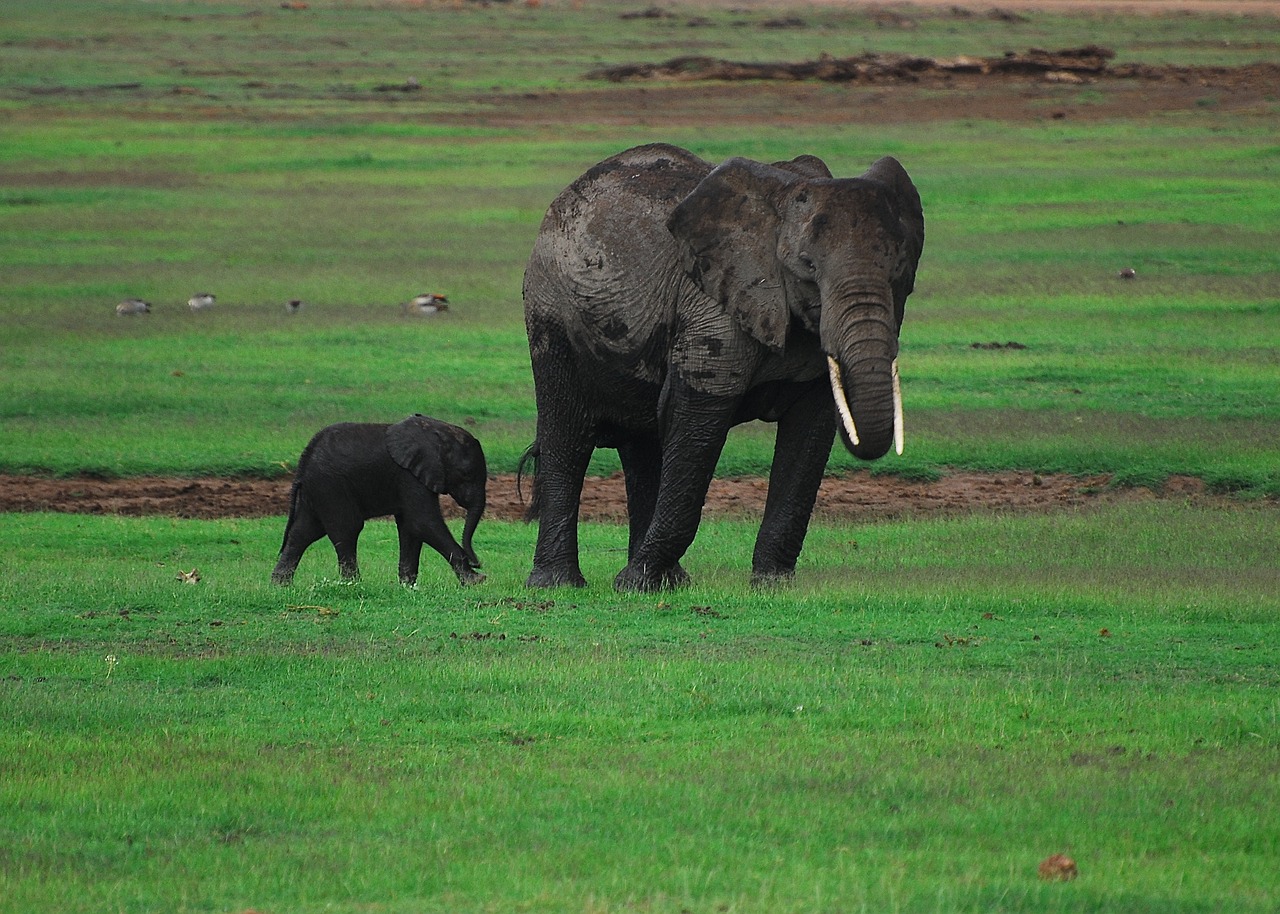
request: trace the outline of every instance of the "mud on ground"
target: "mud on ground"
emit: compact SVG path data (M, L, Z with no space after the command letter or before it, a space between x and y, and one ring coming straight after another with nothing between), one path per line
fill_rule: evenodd
M1227 497L1210 495L1198 479L1174 477L1159 490L1110 487L1108 477L1081 477L1013 472L993 473L955 472L935 481L910 481L891 476L860 473L824 479L815 513L817 519L863 521L909 517L947 516L980 511L1033 512L1156 498L1191 499L1204 502L1228 502ZM159 477L104 479L89 477L54 478L0 475L0 512L52 512L132 516L157 515L204 519L281 516L287 514L291 479L191 478ZM768 482L757 478L714 479L705 505L704 516L761 516ZM623 481L620 475L604 479L587 478L582 501L583 520L621 522L627 515ZM513 520L523 517L525 507L512 474L490 479L486 517ZM450 517L460 515L448 497L441 501Z

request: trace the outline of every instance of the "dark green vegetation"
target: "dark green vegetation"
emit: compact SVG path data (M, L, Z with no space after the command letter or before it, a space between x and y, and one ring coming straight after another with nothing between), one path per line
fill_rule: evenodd
M338 585L325 545L317 545L287 592L267 585L284 522L4 516L0 535L0 911L1137 912L1270 912L1280 891L1279 541L1273 496L1280 490L1280 270L1275 97L1196 85L826 86L622 85L586 81L590 68L694 53L752 61L880 51L952 55L1105 42L1122 61L1231 66L1277 57L1280 22L1227 16L1030 15L1021 22L913 11L681 8L672 19L619 20L630 4L542 7L315 3L296 13L272 3L5 2L0 37L0 471L282 474L316 428L343 419L393 420L417 409L470 426L503 471L532 437L533 409L519 298L522 265L546 202L589 164L630 144L665 139L713 158L817 153L848 175L885 152L901 157L924 195L929 239L902 340L908 456L879 466L927 476L952 466L1102 473L1145 484L1184 472L1256 498L1228 508L1165 502L1043 515L814 525L794 588L746 590L753 522L707 521L686 561L696 586L659 597L620 597L605 587L626 556L621 527L585 527L585 592L525 592L532 530L490 521L476 535L489 582L464 592L434 555L415 591L394 585L394 527L372 523L362 539L363 584ZM771 436L753 427L731 438L725 471L762 471ZM397 306L420 291L447 291L454 309L431 321L405 317ZM1038 882L1035 864L1056 851L1076 858L1081 878L1066 885ZM152 301L152 315L117 318L114 304L133 295ZM220 297L213 312L190 314L185 299L206 288ZM765 20L794 15L803 27L765 28Z

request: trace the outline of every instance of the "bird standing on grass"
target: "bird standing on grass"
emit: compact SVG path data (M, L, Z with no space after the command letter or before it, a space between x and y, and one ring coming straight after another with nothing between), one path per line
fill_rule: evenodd
M141 299L135 298L131 298L121 301L116 307L116 313L120 316L128 316L140 314L150 313L151 307L149 303Z
M417 296L406 305L406 310L411 314L432 315L448 310L447 298L444 294L430 293L425 293Z
M305 303L300 299L291 299L286 304L286 311L290 314L295 314L301 311Z
M216 301L215 295L205 292L200 292L192 296L188 301L188 305L192 311L204 310L213 307Z

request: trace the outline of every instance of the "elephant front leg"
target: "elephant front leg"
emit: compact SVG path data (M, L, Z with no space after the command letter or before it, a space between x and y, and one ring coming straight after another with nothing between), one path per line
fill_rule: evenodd
M398 574L400 583L407 586L412 586L416 584L419 572L421 551L423 540L408 530L403 516L396 515L395 519L397 526L399 551Z
M792 578L836 433L832 399L826 386L816 386L784 412L777 423L775 448L763 521L757 539L753 556L752 584L763 585Z
M415 584L418 576L421 550L423 544L429 545L447 561L462 585L482 582L486 576L476 571L467 553L454 537L445 522L439 507L438 498L432 495L423 498L411 521L401 516L396 517L398 527L400 550L400 582L407 585Z
M688 582L689 577L679 562L695 538L709 486L729 429L733 402L701 403L701 408L676 411L670 423L671 431L664 443L661 481L651 521L639 547L632 550L628 564L615 578L614 587L620 591L652 591L677 587Z

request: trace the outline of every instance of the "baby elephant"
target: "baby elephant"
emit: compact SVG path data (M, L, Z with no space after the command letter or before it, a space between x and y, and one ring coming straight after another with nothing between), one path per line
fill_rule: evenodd
M483 582L484 576L475 570L481 565L472 547L472 538L486 505L487 467L480 443L462 428L418 414L396 424L340 423L324 428L314 436L301 455L290 497L290 508L283 545L271 579L277 584L289 584L306 548L327 534L337 554L340 574L347 579L359 578L356 542L367 518L393 514L399 533L399 578L404 585L416 583L422 544L428 544L447 560L462 584ZM439 495L448 493L466 512L462 545L458 544L445 523L439 505Z

